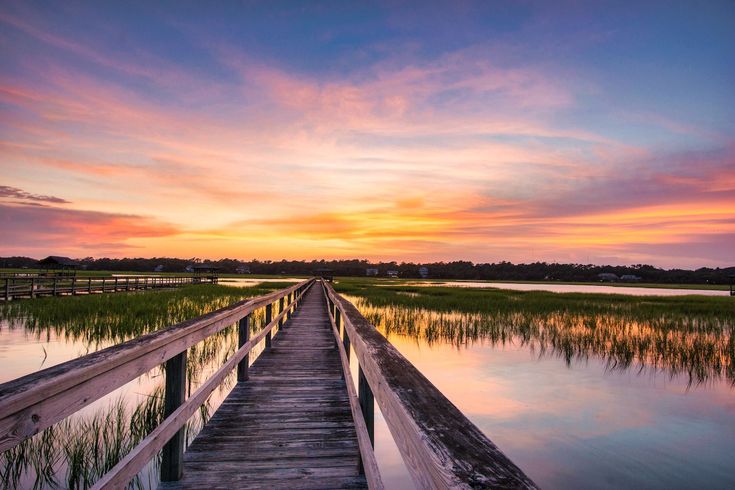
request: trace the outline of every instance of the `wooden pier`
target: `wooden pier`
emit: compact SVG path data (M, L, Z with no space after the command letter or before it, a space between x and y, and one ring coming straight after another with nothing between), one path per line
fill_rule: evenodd
M73 296L77 295L133 291L168 288L174 288L191 284L212 283L216 284L218 280L217 276L147 276L81 277L62 275L55 275L50 277L36 276L25 277L21 276L0 278L0 298L6 301L25 298L30 299L45 296Z
M166 366L166 408L163 422L95 484L95 488L124 488L162 450L161 488L290 488L384 488L373 452L374 409L376 401L417 488L535 488L535 484L381 335L350 303L335 292L328 283L311 279L280 291L247 300L217 311L0 385L0 451L6 450L164 362ZM185 400L187 348L235 323L239 324L239 351ZM233 369L237 371L237 384L189 447L184 447L184 425ZM264 308L266 325L251 339L250 317L255 310ZM249 353L260 341L265 343L265 351L249 366ZM352 350L357 362L357 383L353 382L349 359Z

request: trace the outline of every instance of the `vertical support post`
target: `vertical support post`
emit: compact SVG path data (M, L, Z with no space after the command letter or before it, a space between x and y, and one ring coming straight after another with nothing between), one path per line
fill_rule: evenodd
M334 316L335 324L338 335L342 336L341 335L341 317L340 312L339 310L335 308L335 312ZM335 349L337 349L337 340L335 340Z
M281 314L284 310L284 306L285 300L284 296L279 299L279 314ZM279 333L282 328L283 328L284 322L284 316L282 316L278 323Z
M115 278L114 291L117 292L118 290L118 279L117 277Z
M247 343L250 338L250 315L248 315L239 320L238 343L238 348L240 348ZM247 381L249 378L249 361L250 355L248 352L238 364L237 369L237 382Z
M358 396L361 409L372 446L374 447L374 396L365 376L361 365L358 368Z
M187 352L186 350L167 361L165 365L165 399L164 416L168 417L184 402L186 386L186 374ZM167 443L162 450L161 481L179 481L183 475L183 459L185 439L185 426L181 428Z
M31 278L30 295L31 298L34 298L35 292L35 278Z
M272 304L267 304L265 312L265 326L269 325L272 320ZM271 349L272 335L271 330L266 334L265 343L265 350L267 351Z
M91 275L88 279L88 294L91 294L92 292L92 280Z
M348 363L349 365L350 359L350 340L348 335L345 328L344 330L343 328L343 343L347 357Z
M126 289L124 290L129 291L129 277L126 277L126 283L125 287Z
M57 279L59 279L55 276L53 279L53 296L56 296L57 294Z
M290 292L288 296L288 306L289 304L287 315L286 314L287 319L291 319L293 304L292 306L293 298L293 292Z
M10 280L11 279L7 278L5 280L5 300L8 301L9 301L10 297Z
M72 280L72 284L71 288L72 288L71 294L73 297L76 293L76 278L75 276Z

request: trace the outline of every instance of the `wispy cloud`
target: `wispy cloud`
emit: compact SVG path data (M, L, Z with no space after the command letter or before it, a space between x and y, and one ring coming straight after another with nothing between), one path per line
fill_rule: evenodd
M65 204L70 202L61 198L53 196L43 195L30 193L14 187L8 186L0 185L0 199L14 199L19 201L23 201L35 203L42 203Z
M0 8L5 69L0 77L0 166L6 186L0 188L5 224L13 227L13 250L64 243L79 251L86 247L119 255L133 245L147 253L287 257L354 256L389 258L502 260L616 258L623 262L647 258L662 265L682 264L687 242L700 251L724 247L722 237L732 233L732 210L735 206L734 142L722 128L700 127L686 102L670 95L667 105L632 107L608 80L621 75L589 61L584 46L620 42L619 37L592 26L569 33L565 28L546 33L551 13L544 10L505 35L489 36L471 13L456 14L463 25L435 31L450 41L437 50L433 38L410 38L422 29L403 15L382 19L382 32L364 38L334 30L316 40L302 39L306 46L270 41L267 49L223 18L183 19L175 12L165 19L152 16L138 32L123 17L78 31L61 24L52 14L22 3ZM74 6L86 21L106 18L93 8ZM159 28L180 37L175 44L157 35ZM267 22L302 18L294 14L258 19ZM712 260L726 262L732 253L722 249ZM125 31L124 50L115 41ZM448 36L465 27L477 31ZM443 26L444 18L426 20Z

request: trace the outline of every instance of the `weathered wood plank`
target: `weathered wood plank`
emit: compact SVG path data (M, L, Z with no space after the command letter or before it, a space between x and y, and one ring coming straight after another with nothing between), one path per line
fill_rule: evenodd
M271 343L271 348L263 352L250 368L248 381L238 383L185 453L184 476L176 488L218 488L225 481L228 488L367 488L366 480L359 475L360 453L353 416L338 354L335 350L321 288L311 288ZM290 309L284 304L283 313Z
M359 313L355 306L334 292L331 284L325 284L327 294L337 308L336 318L340 320L364 374L414 482L418 488L536 488L534 482L493 444L486 436Z
M96 352L34 373L0 385L0 451L6 450L43 429L59 421L215 333L229 326L254 310L272 302L280 297L306 285L308 281L286 289L255 298L242 301L216 311Z

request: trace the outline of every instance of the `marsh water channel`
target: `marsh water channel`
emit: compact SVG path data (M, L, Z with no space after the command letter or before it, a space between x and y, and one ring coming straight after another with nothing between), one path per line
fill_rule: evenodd
M350 291L346 295L375 326L429 379L542 488L735 488L732 460L735 453L735 354L732 317L715 312L710 317L692 309L691 317L621 314L565 309L546 311L481 308L477 311L439 307L433 309L420 302L421 290L395 291L396 304ZM223 306L243 297L265 292L264 290L199 285L178 291L35 300L33 306L4 307L0 321L0 383ZM162 415L161 389L164 375L160 368L140 377L69 419L0 457L0 477L5 488L86 487L157 424ZM233 353L238 340L235 328L229 328L189 351L189 387L192 391ZM388 429L377 410L375 452L387 488L412 488L411 483ZM191 440L235 383L231 376L187 426L187 438ZM138 488L156 488L157 481L156 460L133 483ZM252 331L262 328L263 312L256 313ZM285 287L274 282L267 287Z

